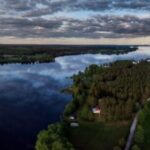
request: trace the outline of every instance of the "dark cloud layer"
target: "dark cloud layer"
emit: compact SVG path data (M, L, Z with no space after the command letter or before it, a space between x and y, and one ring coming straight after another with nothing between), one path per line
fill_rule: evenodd
M9 9L17 11L25 11L24 14L26 16L32 16L32 17L45 15L46 14L53 14L57 12L65 10L69 11L76 10L88 10L99 11L115 9L122 9L141 10L145 10L149 11L150 9L150 1L148 0L35 0L37 1L33 0L5 0L5 1L1 3L2 8L0 9L6 8L6 12Z
M0 37L11 36L23 38L55 38L60 37L93 38L110 38L127 37L131 37L150 36L150 16L144 17L133 15L133 12L137 13L141 12L147 12L147 15L150 11L150 1L148 0L94 0L32 0L0 0L1 3L0 8ZM70 18L62 17L57 16L57 12L75 12L80 11L90 11L97 12L100 14L106 11L108 15L96 15L92 17L88 17L82 20L74 17L70 15ZM117 14L114 15L107 12L112 11L116 11L124 10L130 14L122 16ZM51 16L46 19L42 19L42 16L47 15L54 15L58 17ZM131 16L130 11L133 11Z
M150 34L150 18L141 18L133 16L121 16L123 17L115 16L103 16L97 15L84 20L75 19L71 18L57 18L50 20L38 18L34 19L30 19L24 18L25 19L9 18L1 18L0 21L0 36L14 36L23 38L24 37L29 37L34 38L38 37L41 38L45 37L48 38L67 37L88 38L103 38L101 37L109 38L128 37L132 37L149 36Z

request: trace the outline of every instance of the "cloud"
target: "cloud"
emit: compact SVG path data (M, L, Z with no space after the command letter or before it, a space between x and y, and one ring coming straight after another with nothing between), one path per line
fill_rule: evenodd
M150 1L146 0L128 0L124 1L120 0L115 0L117 1L113 3L113 7L120 8L120 9L123 8L136 10L137 9L149 10L150 8Z
M148 18L143 18L132 16L119 16L109 15L111 16L106 15L106 16L97 15L83 20L71 18L67 18L57 17L50 20L39 18L32 19L22 18L0 18L0 36L13 36L23 38L57 38L62 37L69 38L73 37L80 38L110 38L133 37L150 36L150 17Z
M73 11L84 10L97 11L101 12L105 10L108 11L116 9L121 9L140 10L144 10L149 11L150 9L150 1L146 0L125 0L127 1L119 0L91 0L93 1L87 0L35 0L37 1L31 0L4 0L6 1L0 0L1 4L1 9L3 9L7 12L12 10L18 12L18 13L22 12L24 16L29 17L35 17L39 16L48 15L63 11Z
M141 14L144 12L149 13L150 7L150 1L144 0L128 0L124 1L120 0L67 0L14 0L0 0L0 37L4 37L29 38L89 38L93 39L104 38L126 38L150 36L150 28L149 30L150 22L150 16L145 17L137 16L136 13ZM68 14L70 13L79 12L85 12L86 17L82 20L77 17ZM122 9L129 15L124 15L119 13ZM96 12L97 14L92 16L88 14L91 12ZM114 10L116 13L112 13ZM130 13L132 10L132 16ZM106 14L103 12L107 12ZM69 16L71 17L65 17Z

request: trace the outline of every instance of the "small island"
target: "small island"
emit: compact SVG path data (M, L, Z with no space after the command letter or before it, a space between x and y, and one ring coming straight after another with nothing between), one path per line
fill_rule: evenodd
M72 77L73 81L73 85L67 90L72 93L73 99L65 108L63 118L60 123L49 125L48 129L42 131L38 134L38 138L35 146L36 150L92 150L124 150L130 130L130 127L135 116L139 113L139 118L134 139L131 146L132 150L139 150L144 148L144 150L148 150L149 146L150 146L149 137L150 128L148 123L150 119L149 115L150 109L149 99L150 97L150 63L147 61L136 62L134 61L118 61L112 64L102 65L92 65L86 68L84 72L80 72ZM145 130L146 132L142 132Z

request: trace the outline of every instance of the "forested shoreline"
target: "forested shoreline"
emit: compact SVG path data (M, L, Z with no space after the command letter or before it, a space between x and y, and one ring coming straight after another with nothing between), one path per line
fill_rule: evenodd
M143 61L135 63L134 61L118 61L111 64L103 65L105 66L92 65L86 68L84 72L80 72L72 77L73 81L73 85L69 89L72 93L73 99L66 107L64 111L64 120L59 124L64 126L63 127L65 134L61 134L54 131L52 134L47 134L53 129L50 127L46 130L39 133L36 145L36 150L50 150L48 149L57 150L71 150L75 149L80 150L89 150L91 149L98 150L100 146L102 149L115 150L121 150L124 148L129 131L129 127L130 123L134 116L147 102L147 100L150 96L150 63L146 61ZM92 109L97 107L101 112L98 114L94 114ZM72 120L80 125L77 127L71 127ZM58 137L57 141L59 141L55 146L55 138L53 137ZM55 128L58 128L57 124L54 124ZM62 141L65 138L66 140L63 144ZM69 147L66 146L66 143L69 143ZM51 137L54 133L55 136ZM41 147L38 145L42 145Z
M137 46L119 46L111 45L113 46L97 45L87 45L83 46L79 45L0 45L0 64L13 63L33 63L37 62L41 63L46 62L50 62L54 61L56 57L60 56L71 55L84 54L89 53L94 54L98 53L107 54L117 54L128 53L128 52L137 50Z
M94 107L100 107L101 111L100 119L107 121L112 121L130 119L133 114L138 110L140 106L144 105L145 101L150 95L150 65L147 61L143 61L135 65L132 61L119 61L109 65L111 67L103 67L95 65L91 65L91 66L85 69L85 72L81 72L77 75L74 75L73 78L74 83L72 87L73 100L66 108L64 114L68 116L74 113L80 118L87 120L93 120L94 116L92 115L91 110Z

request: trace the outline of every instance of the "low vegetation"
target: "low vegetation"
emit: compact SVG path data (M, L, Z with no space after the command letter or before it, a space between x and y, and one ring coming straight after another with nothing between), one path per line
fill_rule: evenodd
M66 131L63 124L57 123L55 124L53 124L49 125L47 130L45 130L41 131L38 135L38 139L36 143L36 147L35 145L36 150L74 150L74 149L71 143L67 140L65 131Z
M73 145L74 145L76 150L114 150L118 150L117 148L119 147L120 149L123 148L126 142L126 137L128 136L129 128L129 122L120 123L112 124L114 123L108 124L101 122L82 122L84 121L80 122L80 126L77 128L69 128L69 139Z
M132 149L133 150L149 150L150 144L150 103L149 101L147 102L146 103L143 109L140 111L139 116L139 120L138 124L134 138L134 141ZM136 149L135 148L136 146Z

